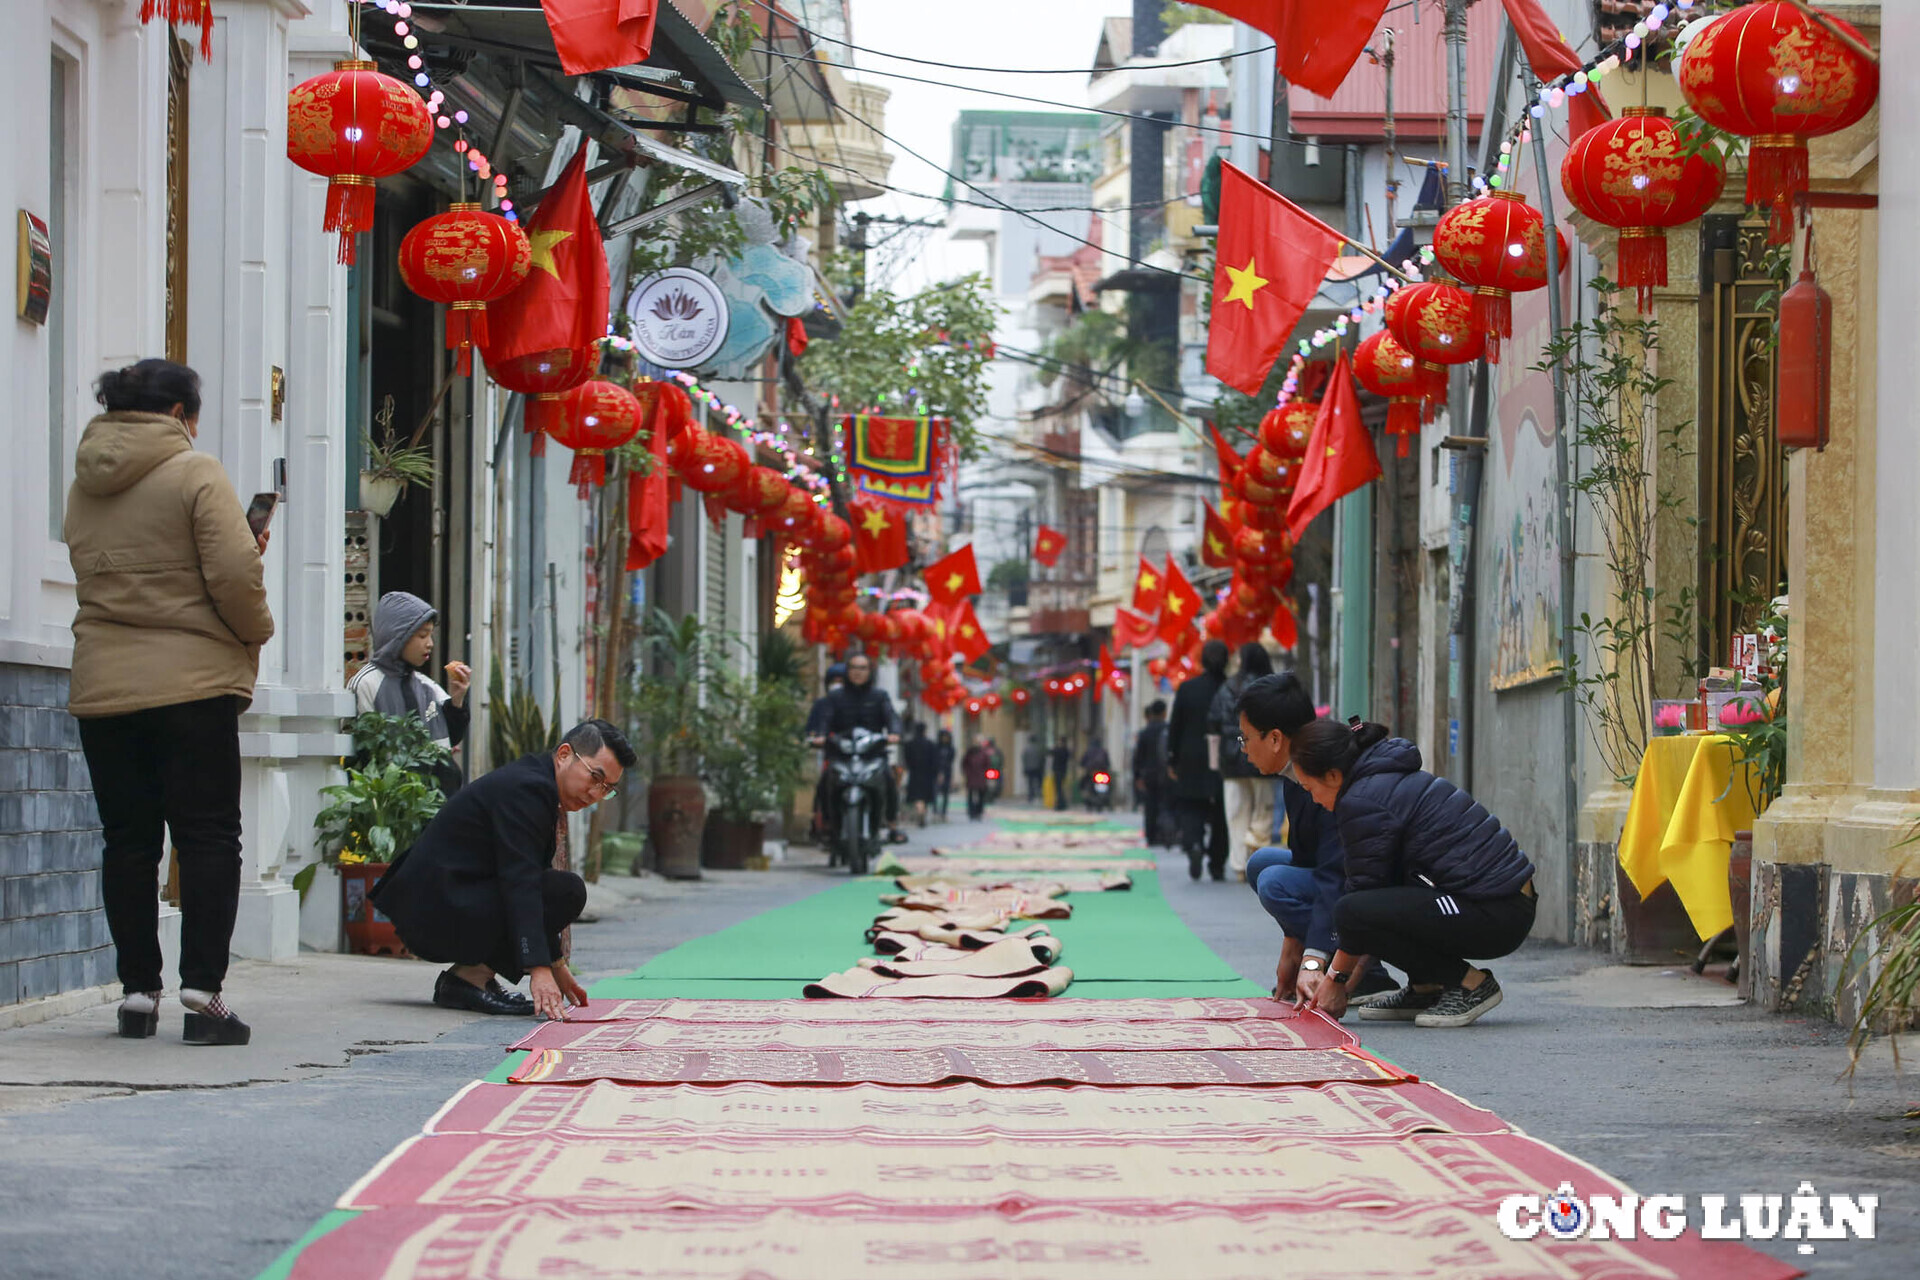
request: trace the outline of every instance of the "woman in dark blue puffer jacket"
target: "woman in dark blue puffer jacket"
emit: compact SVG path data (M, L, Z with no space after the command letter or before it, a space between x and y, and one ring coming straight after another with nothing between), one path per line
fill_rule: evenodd
M1346 884L1335 914L1341 949L1329 964L1329 981L1342 984L1365 956L1384 961L1408 973L1408 986L1360 1011L1363 1019L1413 1020L1422 1027L1466 1026L1501 1001L1501 991L1491 972L1471 966L1466 958L1489 959L1512 954L1527 938L1535 916L1534 867L1499 821L1467 793L1423 769L1419 748L1376 724L1322 720L1307 725L1292 739L1292 763L1299 780L1316 802L1333 813L1346 854Z

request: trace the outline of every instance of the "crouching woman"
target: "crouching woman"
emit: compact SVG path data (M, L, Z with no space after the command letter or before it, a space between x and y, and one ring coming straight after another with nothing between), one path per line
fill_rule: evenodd
M1534 868L1509 832L1472 796L1423 769L1419 748L1376 724L1319 720L1303 726L1292 740L1292 764L1301 783L1318 804L1333 813L1345 851L1345 891L1334 914L1341 947L1328 966L1330 982L1343 983L1364 956L1382 960L1408 973L1408 986L1360 1011L1363 1019L1413 1021L1422 1028L1467 1026L1502 1000L1493 973L1468 961L1509 956L1527 939L1535 917Z

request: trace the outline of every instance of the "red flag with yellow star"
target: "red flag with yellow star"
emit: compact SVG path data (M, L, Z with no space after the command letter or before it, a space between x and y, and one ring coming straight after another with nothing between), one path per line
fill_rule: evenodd
M1165 598L1159 624L1159 634L1162 639L1171 640L1193 626L1198 621L1203 605L1202 598L1169 555L1165 567Z
M982 587L973 550L970 543L929 565L922 573L931 599L942 605L952 605L981 592Z
M1116 607L1113 629L1113 646L1116 652L1124 652L1131 648L1145 647L1155 636L1155 621L1152 616L1140 614L1124 607Z
M1035 560L1047 567L1053 567L1057 562L1067 543L1067 536L1062 532L1043 525L1038 530L1032 555Z
M930 604L920 611L928 626L932 655L935 661L944 662L951 658L953 647L951 642L952 620L945 606Z
M1379 477L1383 472L1369 434L1361 418L1346 350L1342 348L1314 423L1300 477L1288 509L1288 530L1296 542L1317 515L1333 506L1338 499Z
M489 365L540 352L588 347L606 336L609 311L609 274L606 253L586 181L585 148L580 149L567 166L558 182L548 191L524 228L532 248L532 265L523 281L511 292L487 305L487 338L482 354Z
M1317 292L1344 238L1232 164L1224 164L1206 365L1207 372L1248 395L1257 395L1304 311Z
M891 511L882 503L861 499L849 503L855 555L855 571L860 574L880 572L903 565L908 561L909 552L905 517L896 509Z
M955 613L952 633L954 651L960 654L965 662L974 663L991 650L993 642L987 638L970 601L961 603Z
M1243 461L1242 457L1226 440L1216 425L1209 423L1208 427L1216 453L1223 489L1229 488L1233 478L1239 471Z
M1247 24L1275 39L1278 69L1287 80L1323 97L1332 97L1362 53L1385 11L1387 0L1223 0L1199 0L1204 5Z
M1204 503L1204 524L1201 551L1202 562L1210 567L1229 568L1234 565L1233 530L1211 504Z
M1132 604L1133 610L1150 618L1159 612L1166 590L1165 582L1158 567L1140 556Z

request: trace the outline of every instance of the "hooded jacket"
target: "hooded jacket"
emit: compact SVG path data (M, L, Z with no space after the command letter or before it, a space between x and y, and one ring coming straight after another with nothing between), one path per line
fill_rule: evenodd
M371 651L368 661L348 682L348 689L355 695L357 711L415 715L424 721L435 739L455 747L462 743L471 718L466 708L452 702L447 691L423 672L407 664L401 653L413 634L437 617L437 612L427 602L409 593L397 591L383 594L376 607L370 630Z
M258 547L227 474L217 458L194 451L184 422L164 414L112 412L90 421L78 448L63 530L76 580L75 644L69 709L77 718L104 717L229 695L250 704L257 676L259 648L274 634Z
M1498 898L1517 893L1535 872L1513 837L1481 804L1446 780L1424 771L1419 749L1407 740L1389 737L1364 750L1345 780L1333 811L1345 852L1347 892L1420 883L1470 899Z

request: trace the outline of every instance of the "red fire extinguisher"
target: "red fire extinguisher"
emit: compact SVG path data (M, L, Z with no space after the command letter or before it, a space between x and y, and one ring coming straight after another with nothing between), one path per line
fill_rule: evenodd
M1782 294L1778 309L1779 343L1778 347L1776 424L1779 443L1784 447L1824 449L1829 440L1829 424L1832 306L1830 296L1817 282L1812 228L1809 224L1802 268L1796 283Z

